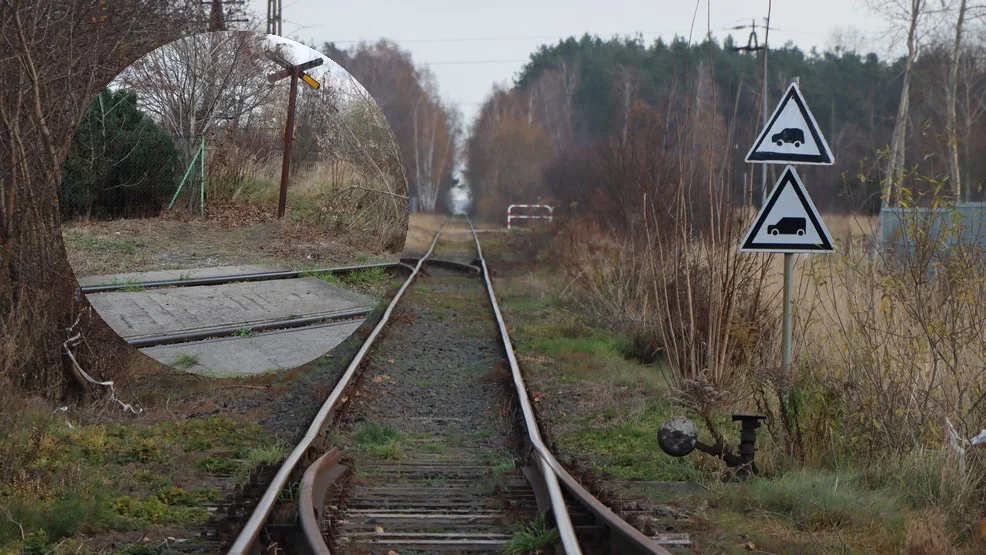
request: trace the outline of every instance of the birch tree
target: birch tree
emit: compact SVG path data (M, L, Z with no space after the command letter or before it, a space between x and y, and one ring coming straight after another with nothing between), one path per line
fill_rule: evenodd
M886 170L883 177L881 202L882 206L897 206L900 202L899 189L905 162L905 155L906 134L909 110L910 86L914 61L917 56L919 47L919 26L928 0L871 0L869 6L886 17L891 25L889 36L899 39L902 34L906 37L906 55L904 59L903 80L900 99L890 144Z
M966 17L967 0L959 0L949 74L946 89L947 112L946 123L946 132L948 144L949 177L956 202L964 200L963 191L960 176L958 138L956 124L956 111L959 70L961 64L963 23Z

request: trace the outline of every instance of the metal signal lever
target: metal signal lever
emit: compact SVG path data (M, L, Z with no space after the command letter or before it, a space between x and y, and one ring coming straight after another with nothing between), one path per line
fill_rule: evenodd
M747 415L733 415L731 420L741 422L739 455L732 453L720 441L713 445L709 445L698 441L698 431L694 424L688 419L681 417L675 417L662 425L658 434L658 444L666 454L676 457L686 456L696 449L707 454L721 458L729 468L738 468L738 474L744 477L757 474L758 470L755 463L755 451L756 431L760 426L760 421L765 419L765 416Z

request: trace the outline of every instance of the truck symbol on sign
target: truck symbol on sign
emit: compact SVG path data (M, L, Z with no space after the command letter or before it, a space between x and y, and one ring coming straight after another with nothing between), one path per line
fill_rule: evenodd
M798 128L785 128L780 132L772 135L771 140L777 144L777 146L783 146L784 143L792 143L796 147L800 147L804 142L804 131Z
M786 235L794 235L803 236L806 231L806 218L788 217L779 219L775 224L767 226L767 233L775 236L783 234Z

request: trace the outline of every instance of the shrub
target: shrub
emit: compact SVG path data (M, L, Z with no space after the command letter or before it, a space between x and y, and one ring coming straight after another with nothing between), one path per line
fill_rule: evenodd
M179 157L169 134L158 129L151 119L138 110L136 93L125 90L112 91L105 89L88 109L74 135L63 170L60 199L63 218L80 217L87 219L100 215L111 216L158 215L169 194L174 192L180 178Z

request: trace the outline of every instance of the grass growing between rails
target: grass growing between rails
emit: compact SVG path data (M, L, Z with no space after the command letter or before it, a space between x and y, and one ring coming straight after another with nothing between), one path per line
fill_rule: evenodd
M851 445L832 428L830 457L811 462L794 462L783 452L766 426L758 430L757 455L761 476L738 482L720 460L698 452L676 459L661 452L656 439L660 425L673 416L688 416L699 428L701 442L714 444L703 417L673 395L666 379L667 362L660 360L645 364L629 355L639 353L631 330L605 324L587 314L566 287L571 279L545 265L529 266L526 272L514 266L493 281L533 401L547 426L548 436L562 462L576 460L601 478L605 488L629 502L640 501L656 510L656 526L690 534L694 552L847 553L900 553L906 545L921 541L922 533L944 549L925 553L975 553L980 549L980 531L969 508L982 507L972 469L983 462L977 456L967 459L969 483L955 478L962 472L948 449L930 448L898 457L870 456L864 444ZM731 411L714 411L708 416L734 452L739 441L739 426L731 421L731 412L741 412L739 404ZM795 390L807 411L816 411L817 399L805 388ZM685 489L668 483L693 484ZM510 241L492 237L484 241ZM490 269L498 268L494 257Z
M298 277L314 277L332 285L349 289L378 298L382 296L391 281L391 277L383 267L369 267L346 272L330 272L302 271Z
M367 452L374 456L389 460L400 460L406 457L401 442L402 436L398 431L388 426L372 422L362 422L357 426L354 438L358 448Z
M514 525L510 526L511 536L504 550L505 555L522 555L532 553L540 553L561 541L557 528L547 526L545 513L541 513L532 523Z
M277 461L287 449L272 440L259 425L220 416L184 420L180 422L83 424L61 413L52 414L43 407L26 406L15 424L11 418L3 423L0 446L0 552L27 552L44 547L39 553L50 552L56 545L77 547L83 553L86 544L104 534L119 538L127 533L154 534L155 530L185 528L204 524L211 514L205 506L222 500L224 484L244 481L257 463Z

